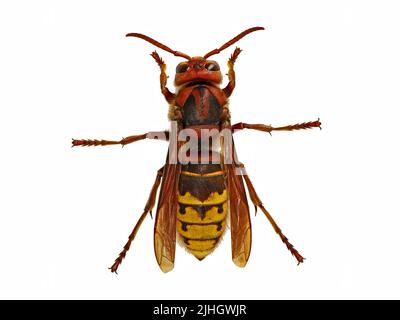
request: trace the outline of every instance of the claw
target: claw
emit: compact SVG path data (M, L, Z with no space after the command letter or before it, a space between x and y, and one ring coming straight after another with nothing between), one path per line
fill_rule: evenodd
M113 265L107 269L110 269L112 273L118 274L117 270L119 265L118 261L115 261Z
M79 146L82 145L82 141L81 140L73 139L72 140L72 145L71 147Z
M319 126L317 126L321 129L319 130L322 130L320 119L319 117L317 120L317 123L319 123Z

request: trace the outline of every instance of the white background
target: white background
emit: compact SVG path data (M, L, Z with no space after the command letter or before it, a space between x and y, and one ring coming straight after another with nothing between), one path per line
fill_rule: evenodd
M400 298L399 142L400 72L400 5L397 1L246 1L145 1L2 1L0 7L0 124L1 146L0 187L0 298L27 298L220 299ZM323 130L266 134L250 131L238 133L236 139L240 159L245 163L261 198L284 232L307 259L299 268L261 213L253 219L253 249L247 268L239 269L231 262L229 233L214 254L199 262L181 248L177 248L175 269L167 275L160 271L153 255L153 220L146 219L117 276L107 269L116 258L144 207L157 170L164 162L168 144L160 141L142 141L126 147L70 148L71 138L94 138L119 139L124 136L168 128L167 105L159 91L159 69L149 55L155 47L139 39L123 37L128 32L143 32L175 49L194 55L202 55L225 42L246 28L259 25L266 27L265 31L253 33L237 44L244 50L236 63L237 87L231 98L232 121L282 125L321 118ZM158 49L167 63L170 80L180 59ZM215 57L227 73L226 62L234 46Z

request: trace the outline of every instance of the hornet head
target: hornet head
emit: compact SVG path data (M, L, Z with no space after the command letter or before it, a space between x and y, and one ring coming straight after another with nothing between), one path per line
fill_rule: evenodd
M215 61L207 59L211 56L219 53L233 44L248 34L255 31L264 30L264 27L254 27L244 31L229 41L219 48L214 49L203 56L196 56L192 57L184 53L173 50L165 45L145 35L138 33L130 33L125 36L130 37L135 37L140 38L160 48L177 56L185 58L187 61L182 62L177 65L174 84L178 87L199 83L205 83L217 85L222 82L222 75L218 63Z

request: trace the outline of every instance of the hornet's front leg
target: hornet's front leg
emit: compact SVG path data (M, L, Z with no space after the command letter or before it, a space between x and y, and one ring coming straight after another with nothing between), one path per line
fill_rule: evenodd
M82 140L74 139L72 141L72 147L79 146L99 146L114 145L119 144L123 146L134 142L148 138L149 139L156 139L168 141L169 139L169 131L162 131L160 132L149 132L145 134L129 136L118 141L103 140L93 139L80 139Z
M318 120L291 125L279 127L273 127L269 125L259 124L255 124L239 123L232 125L232 128L233 132L244 129L251 129L270 133L270 135L272 131L289 131L305 129L318 128L322 129L321 128L321 123L318 117Z
M168 103L173 103L175 98L175 94L171 93L167 86L166 87L168 77L166 73L166 64L158 54L155 50L151 55L155 60L159 66L161 71L160 76L160 85L161 91Z
M240 48L236 47L235 50L231 56L228 61L228 68L229 68L228 72L227 76L228 75L229 82L225 88L223 90L224 94L225 92L226 97L230 97L235 87L235 76L234 65L237 58L242 50Z

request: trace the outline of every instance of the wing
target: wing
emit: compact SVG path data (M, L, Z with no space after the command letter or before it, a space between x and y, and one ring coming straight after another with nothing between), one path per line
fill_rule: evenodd
M243 182L241 169L234 164L224 164L227 177L228 192L229 198L230 221L232 250L232 259L235 264L240 267L244 267L249 259L251 248L251 241L252 237L251 230L251 226L249 210L246 194Z
M180 171L180 164L169 164L167 159L167 163L164 168L163 176L156 216L154 231L154 248L157 261L160 267L163 272L168 272L172 270L174 266L176 239L176 225L177 203L177 190Z

